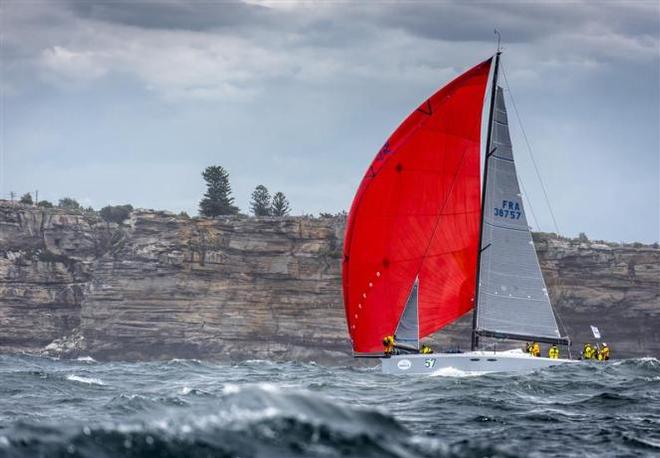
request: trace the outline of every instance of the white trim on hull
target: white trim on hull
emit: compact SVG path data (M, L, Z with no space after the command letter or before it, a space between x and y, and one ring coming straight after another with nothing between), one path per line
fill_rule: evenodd
M519 372L528 372L567 363L576 363L576 360L562 359L554 359L542 357L534 357L519 350L497 352L489 351L478 351L462 353L442 353L398 355L381 359L383 373L390 374L425 374L429 375L446 370L452 370L468 373Z

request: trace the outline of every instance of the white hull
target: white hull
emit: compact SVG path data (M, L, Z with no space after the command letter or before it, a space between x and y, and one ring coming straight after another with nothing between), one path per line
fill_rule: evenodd
M527 372L568 363L574 363L578 361L566 359L553 359L542 357L534 357L519 350L497 352L491 351L480 351L461 353L443 353L399 355L381 359L383 373L390 374L432 374L453 369L457 371L468 373L517 372Z

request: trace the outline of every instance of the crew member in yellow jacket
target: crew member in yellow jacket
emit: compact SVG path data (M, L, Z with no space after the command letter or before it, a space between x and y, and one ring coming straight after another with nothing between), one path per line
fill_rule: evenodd
M596 351L594 347L589 343L585 343L583 349L582 355L582 359L587 360L591 360L592 358L593 360L596 355Z
M535 357L540 357L541 353L540 346L537 342L533 342L532 344L530 353Z
M597 359L601 361L609 360L610 356L610 351L608 345L604 342L603 345L599 352L598 351Z
M395 343L394 336L387 336L383 339L384 351L385 355L389 356L395 353Z

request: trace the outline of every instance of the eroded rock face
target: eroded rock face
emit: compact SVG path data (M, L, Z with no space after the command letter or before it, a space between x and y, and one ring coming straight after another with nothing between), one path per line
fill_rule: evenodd
M34 351L75 330L80 325L82 304L93 273L96 261L107 249L113 228L98 217L68 214L60 210L43 210L5 202L0 204L0 349Z
M96 216L68 213L58 209L40 209L5 202L0 207L0 351L40 351L47 346L49 352L74 356L82 353L102 359L140 359L185 357L223 359L289 359L340 360L350 354L341 296L341 252L344 218L244 218L190 219L165 212L135 211L121 226L106 223ZM537 236L537 246L551 295L575 342L590 338L588 324L597 323L618 356L660 355L660 250L650 247L610 246ZM439 332L432 340L437 347L469 346L470 316Z
M164 213L135 212L120 248L99 258L95 267L95 274L81 312L82 328L88 344L97 353L115 358L119 347L126 358L173 356L241 359L248 358L312 358L320 349L347 352L338 286L340 282L339 243L342 226L339 221L298 218L230 218L190 220Z

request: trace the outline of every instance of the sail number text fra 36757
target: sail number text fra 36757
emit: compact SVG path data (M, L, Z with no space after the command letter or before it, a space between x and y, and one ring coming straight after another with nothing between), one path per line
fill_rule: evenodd
M494 207L494 216L512 219L520 219L522 213L520 204L518 202L514 202L506 200L502 200L502 207Z

